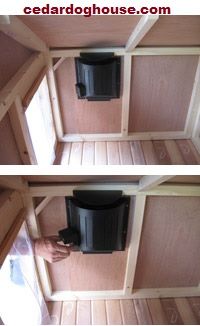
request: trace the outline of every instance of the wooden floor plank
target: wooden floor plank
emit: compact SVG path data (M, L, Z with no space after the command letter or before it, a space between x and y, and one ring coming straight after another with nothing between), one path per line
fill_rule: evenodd
M197 150L192 141L190 140L188 140L188 142L190 146L190 148L192 152L195 157L196 160L199 165L200 163L200 155Z
M95 143L93 142L84 142L83 145L83 150L82 161L82 165L94 165L94 159L95 147L94 149Z
M128 300L122 299L124 300L120 300L121 309L121 313L124 326L125 325L134 325L138 324L135 310L133 302L133 300Z
M65 301L64 303L63 301L63 306L61 320L61 325L75 325L76 323L76 305L77 307L76 301Z
M106 311L105 301L103 300L93 300L91 303L92 326L93 325L105 325L107 324Z
M165 143L165 145L169 154L171 162L171 164L176 165L181 165L185 164L184 161L184 160L179 149L179 148L174 140L166 140Z
M107 149L106 142L101 141L103 142L95 142L95 165L107 165Z
M67 165L69 164L69 160L70 156L72 143L66 143L64 146L61 161L60 159L60 164L63 165Z
M119 149L118 142L107 142L107 151L108 161L108 165L120 165Z
M196 319L194 314L188 301L186 298L175 298L175 302L176 304L181 317L184 323L184 324L189 325L193 325L198 324L197 319Z
M183 321L181 317L175 302L175 300L170 298L171 299L161 299L161 303L167 319L168 324L173 325L182 325L183 323Z
M64 304L60 301L56 301L58 302L47 302L47 306L51 320L51 324L56 325L60 325L62 312L62 304Z
M187 141L189 140L176 140L176 142L182 155L184 159L185 164L190 165L194 165L192 164L196 165L197 163L197 161L194 154L193 153L190 147L190 142Z
M86 301L78 301L77 304L77 313L76 324L79 325L90 325L91 323L91 302L88 300L84 300Z
M140 165L145 165L146 163L145 161L143 152L142 147L140 141L130 141L131 152L133 161L133 163L138 165L142 164Z
M153 323L153 324L160 325L165 324L163 325L168 324L167 319L166 317L160 301L160 299L148 299L147 302L152 319Z
M81 142L76 142L72 143L71 151L69 161L69 165L81 165L82 159L82 151L83 143Z
M138 324L147 325L152 324L152 320L151 315L149 311L148 306L146 300L147 299L136 299L134 300L133 300L137 317L138 323Z
M120 159L121 165L131 165L133 164L131 152L130 142L126 141L120 141L119 143L119 147Z
M197 319L198 324L200 324L200 297L192 297L187 299L189 302L192 310L194 314L196 319Z
M158 164L163 165L169 165L171 164L171 160L169 154L165 145L164 141L156 140L158 141L153 141L153 145L156 155L158 162Z
M61 160L63 155L64 145L64 143L60 142L59 142L56 147L55 154L56 155L53 165L59 165L61 164Z
M143 150L144 155L146 164L152 165L159 164L159 163L156 157L155 149L154 149L152 141L141 141L141 145Z
M106 300L106 305L107 317L107 321L108 325L119 325L123 324L122 319L120 307L120 301L118 300Z

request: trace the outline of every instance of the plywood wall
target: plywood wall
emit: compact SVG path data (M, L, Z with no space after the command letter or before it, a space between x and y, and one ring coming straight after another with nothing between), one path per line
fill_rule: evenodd
M70 257L60 262L53 264L48 264L49 271L54 291L65 290L85 291L106 290L119 290L123 288L123 284L125 272L126 261L127 255L127 251L123 252L116 252L112 254L84 255L82 253L78 252L71 253ZM66 217L65 202L63 197L55 197L46 207L38 217L43 237L46 236L57 234L58 230L66 227Z
M148 197L145 210L144 223L142 233L134 284L134 288L153 288L197 286L200 280L200 236L200 201L199 197Z
M0 89L3 88L10 79L17 71L30 56L32 53L31 51L27 49L17 42L3 33L1 31L0 34L0 44L1 48L0 53Z
M89 102L86 100L78 100L75 89L76 80L75 75L75 66L73 58L68 58L62 63L56 72L56 76L58 88L58 93L61 107L61 111L64 128L64 133L115 133L120 132L121 126L121 110L122 102L121 98L119 99L114 99L110 101L102 102Z
M0 124L0 165L5 164L3 165L13 164L17 165L22 163L15 139L11 125L8 113L7 113L1 121Z
M168 131L183 131L191 97L198 60L198 56L141 56L132 58L132 74L131 91L130 104L129 127L129 132Z

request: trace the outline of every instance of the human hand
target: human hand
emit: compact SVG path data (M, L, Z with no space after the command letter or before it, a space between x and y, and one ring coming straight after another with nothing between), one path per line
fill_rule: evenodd
M34 252L36 256L40 256L42 257L49 262L52 263L58 262L66 258L70 255L71 250L71 246L62 245L58 243L60 239L59 238L58 236L50 236L48 237L40 238L33 241L34 245Z

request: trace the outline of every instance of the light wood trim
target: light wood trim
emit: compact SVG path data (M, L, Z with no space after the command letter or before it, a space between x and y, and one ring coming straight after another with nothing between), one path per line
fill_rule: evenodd
M174 132L142 132L130 133L126 136L122 136L122 134L121 133L117 133L113 134L114 133L106 134L66 134L62 137L60 141L65 142L70 142L91 141L118 141L122 140L126 141L137 140L154 140L181 139L185 139L190 138L182 131L178 131Z
M9 15L0 15L0 24L10 24L10 19Z
M40 85L47 72L47 67L44 67L40 72L36 78L28 91L22 101L22 104L25 111L28 107L32 99Z
M196 72L193 88L193 89L190 102L187 116L185 126L185 133L190 137L192 137L193 131L195 127L195 124L197 120L200 110L200 56L199 59Z
M23 98L26 93L35 79L38 73L44 65L44 59L42 54L33 54L18 71L0 92L0 121L2 120L4 116L7 112L11 105L15 100L15 98L19 95Z
M23 23L20 19L13 15L9 15L9 24L0 24L0 30L6 34L10 37L14 39L21 44L26 47L37 51L44 51L48 50L46 45L28 26Z
M101 53L108 52L112 52L116 55L124 55L125 53L125 49L122 47L110 47L106 48L84 48L72 49L54 50L50 50L50 54L52 58L59 58L66 57L64 58L71 57L79 57L81 52L88 53L94 53L103 52Z
M144 289L134 289L133 292L133 299L137 297L140 298L152 298L177 297L186 297L199 296L200 294L200 289L197 287L176 287L174 288L170 288Z
M125 51L130 52L138 45L143 38L153 26L157 21L159 19L159 15L144 15L139 21L135 28L134 29L127 42L125 49Z
M56 71L60 65L64 62L66 58L64 57L60 58L55 64L54 63L53 70Z
M36 217L33 204L33 201L29 194L24 194L23 197L24 205L26 206L27 210L27 218L26 220L29 233L32 239L35 239L41 237L41 232L39 226L39 224ZM47 297L51 296L52 292L52 290L49 273L48 272L47 262L42 258L38 256L35 256L35 260L38 274L40 283L41 285L42 291L45 297L47 296Z
M35 208L35 212L36 216L40 214L42 211L48 204L53 198L54 197L45 197L47 198L43 199L41 203Z
M28 191L28 185L26 181L20 176L13 176L9 175L5 176L1 175L0 178L0 186L3 187L12 189L22 191Z
M128 54L124 56L124 67L123 82L122 109L121 131L122 137L128 135L128 131L129 115L129 108L130 98L131 78L131 73L132 59L131 55L128 55Z
M16 217L16 218L8 232L4 239L0 245L0 267L1 267L4 261L12 246L22 225L25 220L26 214L26 210L23 208L22 208Z
M168 185L160 185L151 190L142 192L141 193L152 196L187 196L185 197L194 196L200 196L200 186L198 185L176 185L170 184Z
M146 200L146 196L142 195L143 196L136 196L134 206L134 212L132 218L131 237L129 245L129 248L127 260L126 271L124 283L124 291L125 295L130 295L132 292L132 290L134 279L136 268L137 260L139 249L140 239L141 235L144 216L145 204Z
M52 60L48 55L47 57L48 67L47 78L48 88L49 86L50 97L52 109L53 116L57 139L60 141L62 138L64 134L63 129L63 125L61 115L61 111L58 97L57 90L56 82L53 68L53 64Z
M18 124L18 128L20 128L20 132L23 136L23 141L25 144L31 164L37 164L37 161L33 146L29 130L26 117L25 114L22 103L21 98L18 96L15 101L15 106L14 110L16 110L15 114L16 118L16 123Z
M157 186L166 181L167 181L173 177L175 176L171 175L155 175L157 176L151 175L153 176L147 175L149 176L144 176L140 179L139 184L139 191L146 191L152 189L152 188Z

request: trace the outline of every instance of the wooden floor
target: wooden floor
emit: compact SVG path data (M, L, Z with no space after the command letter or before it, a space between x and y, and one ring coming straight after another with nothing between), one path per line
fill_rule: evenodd
M105 142L87 142L59 143L57 149L55 164L68 165L115 165L156 164L160 165L167 164L165 165L177 164L186 165L200 164L200 156L193 144L190 140L164 140L162 141L135 141Z
M120 300L79 301L57 302L49 302L48 305L53 324L59 324L87 325L85 324L100 325L123 324L125 325L134 324L169 324L173 325L184 324L188 325L191 324L200 324L200 297L195 298L155 299Z

